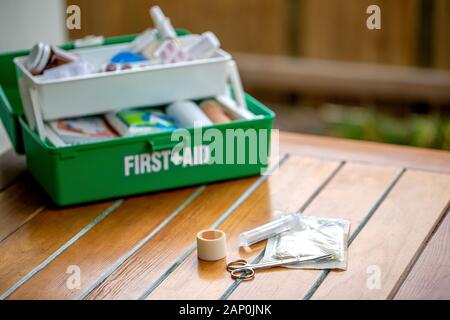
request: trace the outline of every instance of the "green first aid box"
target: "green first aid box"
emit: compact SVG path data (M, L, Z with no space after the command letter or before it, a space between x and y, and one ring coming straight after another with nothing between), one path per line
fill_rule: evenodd
M242 91L236 66L230 55L223 51L211 59L164 66L157 66L141 71L112 74L100 74L72 79L41 83L33 78L20 66L29 51L20 51L0 54L0 116L16 152L26 155L28 169L57 205L63 206L195 185L261 174L267 166L270 149L270 135L275 114L259 102ZM231 122L200 128L182 130L176 134L169 132L117 138L93 143L57 147L48 140L43 127L44 122L58 119L104 113L122 108L163 106L179 100L193 100L197 102L214 97L221 102L233 101L230 111L244 116ZM111 52L121 51L136 36L126 36L106 39L101 46L78 49L71 43L61 46L64 50L72 50L86 59L99 59L100 55L111 56ZM192 35L179 29L178 33L182 41L191 41Z

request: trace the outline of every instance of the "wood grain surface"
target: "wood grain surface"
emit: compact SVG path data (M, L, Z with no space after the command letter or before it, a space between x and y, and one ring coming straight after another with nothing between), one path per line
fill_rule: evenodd
M348 271L339 273L330 273L312 297L314 299L387 299L392 298L400 286L415 260L423 248L429 236L437 223L447 209L450 198L450 176L434 173L415 171L407 171L385 200L361 233L352 244L349 249L350 261Z
M416 64L416 52L417 46L416 35L418 23L418 16L419 6L417 1L411 0L398 0L394 1L384 0L301 0L300 2L299 39L300 51L304 56L325 59L373 62L412 65ZM370 5L377 5L381 8L382 20L382 30L369 30L366 25L366 21L369 16L365 12Z
M447 211L446 216L429 242L408 276L395 296L395 299L401 300L412 299L423 299L430 300L434 299L445 300L450 300L450 277L449 273L450 267L450 216Z
M188 188L170 192L156 193L149 195L127 199L122 206L117 209L96 226L88 233L56 258L43 270L37 274L11 295L11 299L31 299L35 298L54 299L72 299L76 298L110 267L116 261L156 227L175 210L194 192L196 188ZM74 289L69 289L66 284L68 279L67 268L72 265L79 267L81 274L81 281L80 288Z
M0 154L0 192L5 189L13 183L18 176L24 172L26 168L25 161L25 157L17 155L12 149L9 149Z
M188 249L195 240L196 233L204 229L208 229L225 211L235 203L238 199L257 179L252 178L234 181L210 185L201 196L196 199L163 229L120 267L107 279L91 292L86 298L91 299L137 299Z
M242 53L237 53L233 55L238 63L243 81L248 89L264 92L272 92L280 94L298 93L303 94L310 94L318 96L325 100L329 97L336 97L361 100L382 100L400 103L423 102L446 105L450 102L450 72L441 70L370 63L357 63L353 62L279 56Z
M3 192L0 192L0 242L14 232L42 210L47 202L48 198L37 183L30 175L27 174L19 178L17 182Z
M328 159L364 162L370 164L378 164L427 170L445 173L450 173L450 152L446 151L385 144L373 142L351 140L328 137L322 137L284 132L280 132L280 152L286 152L293 154L310 157L315 157Z
M155 299L301 299L312 295L313 299L352 298L383 299L449 299L449 219L447 214L450 196L450 154L446 152L285 133L280 133L280 154L291 153L279 169L267 177L255 177L128 198L123 202L118 200L63 208L56 207L29 174L16 171L16 175L0 193L0 295L13 299L136 299L140 298ZM195 234L200 230L215 225L228 234L229 260L241 257L252 260L264 247L264 242L254 245L250 251L238 249L238 236L241 232L270 221L276 216L275 210L296 211L305 206L305 214L349 219L352 223L352 232L364 221L363 226L349 249L349 266L346 272L330 272L278 269L258 272L255 281L236 285L225 270L225 261L210 263L198 261L195 249ZM68 266L79 266L81 273L80 288L68 289ZM0 177L10 168L17 168L14 158L7 154L1 155ZM375 283L371 277L379 270L380 288L368 288Z
M214 32L227 50L242 50L252 52L259 52L283 54L288 53L290 44L289 40L284 34L287 27L287 16L288 12L284 1L274 0L248 0L244 1L236 0L219 1L199 0L180 1L166 0L151 1L135 0L131 5L129 1L117 0L67 0L68 4L77 4L83 13L82 28L78 30L70 30L70 38L75 39L92 34L107 36L117 36L126 34L143 32L147 28L154 27L148 11L152 5L159 5L172 22L175 27L187 29L195 33L202 33L208 31Z
M356 164L347 164L311 204L304 213L308 215L323 217L347 219L351 222L351 230L355 230L386 190L399 173L398 168L372 166ZM322 272L318 270L297 270L277 268L257 273L254 281L241 283L239 287L231 294L230 299L277 299L281 300L292 299L302 299ZM349 257L350 264L353 257Z
M278 213L273 210L283 210L287 212L294 212L299 210L337 168L340 163L293 157L288 159L286 163L246 200L219 228L227 234L228 246L228 255L226 260L231 260L241 257L249 259L255 256L264 246L264 242L252 248L251 253L239 248L238 235L242 232L268 222L276 217ZM197 252L193 252L156 290L149 295L148 299L218 299L233 282L225 268L226 259L211 263L197 260Z
M447 0L434 0L435 2L434 8L433 31L434 31L433 38L433 43L434 47L432 51L433 57L433 67L441 69L450 69L450 41L446 40L450 38L450 2Z
M43 210L14 233L0 243L0 295L25 276L71 238L81 230L105 210L112 205L112 202L104 202L97 204L72 207L63 209L50 206Z

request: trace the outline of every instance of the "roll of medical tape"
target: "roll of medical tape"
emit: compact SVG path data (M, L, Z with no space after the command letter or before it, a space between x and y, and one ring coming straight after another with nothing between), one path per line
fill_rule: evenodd
M202 260L209 261L217 261L225 258L227 254L226 235L223 231L219 230L202 230L197 235L197 250L198 258Z

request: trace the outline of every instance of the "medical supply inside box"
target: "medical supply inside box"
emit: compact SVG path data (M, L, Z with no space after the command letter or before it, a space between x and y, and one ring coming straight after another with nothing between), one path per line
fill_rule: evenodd
M101 44L78 48L71 43L58 47L51 47L40 43L30 50L0 54L0 115L16 152L26 154L28 170L58 205L69 205L207 183L261 174L267 166L270 144L270 133L274 117L274 113L243 91L236 65L231 56L220 48L208 51L208 56L199 57L208 45L218 46L213 34L192 35L180 29L170 41L162 42L156 30L149 29L141 35L104 39ZM138 52L150 37L160 41L157 58L146 59ZM167 57L171 45L180 46L175 56Z

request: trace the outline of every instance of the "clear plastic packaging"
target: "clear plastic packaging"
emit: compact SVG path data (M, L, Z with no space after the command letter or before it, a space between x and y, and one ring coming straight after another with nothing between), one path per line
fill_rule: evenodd
M54 145L61 145L61 141L65 144L74 145L89 143L117 138L117 134L108 126L102 117L98 116L89 116L85 117L70 119L57 120L50 122L47 126L47 130L52 131L60 138L55 141L53 134L50 134L49 138Z
M172 119L167 116L162 110L154 108L142 108L140 109L133 109L123 110L106 114L105 117L110 125L123 137L154 133L158 133L172 131L177 129Z
M247 247L253 244L263 240L271 238L281 233L292 229L296 222L298 216L294 214L290 215L286 215L280 218L270 222L266 224L245 232L241 233L239 237L240 241L240 246Z
M334 258L327 261L297 264L293 264L285 267L291 268L306 269L339 269L346 270L347 266L347 258L348 238L350 226L350 222L345 220L335 219L330 219L299 215L296 225L290 230L270 239L268 242L262 262L266 262L292 258L296 258L319 255L333 254Z
M135 53L140 53L144 51L150 46L159 44L158 38L157 35L157 30L153 29L147 29L146 31L136 37L130 45L130 46L129 50Z
M80 60L73 62L56 67L44 71L43 75L39 76L40 79L45 80L55 80L74 77L79 76L87 75L95 72L95 69L88 63L84 61Z

